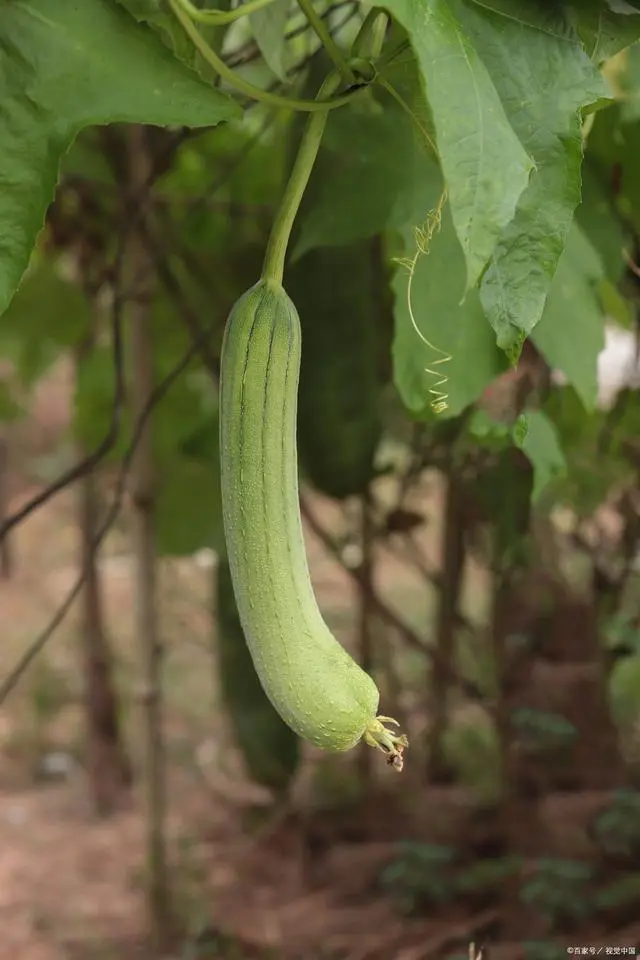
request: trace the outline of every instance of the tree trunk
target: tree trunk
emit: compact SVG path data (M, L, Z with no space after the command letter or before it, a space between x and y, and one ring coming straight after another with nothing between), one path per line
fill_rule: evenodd
M9 508L9 443L6 434L0 434L0 525L7 519ZM9 534L5 534L0 540L0 578L7 580L11 578L13 571L13 558Z
M431 679L431 722L429 730L429 745L427 775L432 783L447 783L451 781L452 772L444 754L443 744L448 722L448 696L451 678L454 674L455 644L455 633L465 554L462 492L454 476L449 475L445 502L442 573L436 631L436 650L437 656L433 658Z
M514 749L512 724L514 668L508 661L508 641L520 624L520 609L513 588L513 572L502 570L495 573L491 629L492 651L496 680L496 697L493 715L498 745L498 757L501 792L500 822L502 827L502 845L509 855L521 859L525 863L545 850L545 834L540 819L538 796L535 786L522 778L517 755ZM529 935L542 935L538 913L521 900L520 893L525 871L524 864L509 883L504 884L503 897L505 937L514 939L524 931ZM523 657L516 667L518 678L526 672L528 659Z
M141 698L144 715L146 774L145 779L147 846L147 900L152 948L160 955L169 948L172 930L171 906L165 843L165 824L167 809L162 697L162 651L156 612L155 478L149 424L141 436L132 465L131 477L135 566L136 627L141 656L142 689ZM134 226L127 253L129 275L126 281L137 294L129 306L132 381L131 392L134 420L138 420L146 410L154 383L152 345L148 306L153 284L152 268L140 233ZM138 125L130 130L130 203L136 204L150 173L144 127Z
M94 541L99 520L99 503L94 474L90 472L81 479L79 493L79 520L81 535L81 561L85 579L82 596L83 613L82 648L86 734L86 758L90 789L96 814L101 817L110 815L121 805L124 793L132 781L131 767L122 741L118 713L118 703L112 675L112 660L105 631L101 590Z
M374 613L371 600L374 593L374 564L373 549L374 537L371 496L368 489L360 496L361 518L361 533L360 537L361 551L360 577L358 595L358 654L359 664L365 672L371 673L374 667L373 628ZM372 751L368 745L360 743L358 759L360 787L365 793L371 784Z

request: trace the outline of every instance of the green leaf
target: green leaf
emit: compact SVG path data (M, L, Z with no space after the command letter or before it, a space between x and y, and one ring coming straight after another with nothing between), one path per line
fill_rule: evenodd
M410 116L389 94L376 92L376 100L367 111L350 108L333 111L328 122L322 150L309 185L308 198L302 209L300 233L294 245L292 259L298 259L309 250L321 246L345 246L357 240L373 236L387 229L401 229L408 224L417 225L437 203L442 186L439 170L427 151L424 141ZM416 102L410 104L421 124L428 125L428 119L417 113L419 106ZM401 95L408 101L412 92L410 82L401 88Z
M542 319L532 334L532 339L551 366L562 371L577 391L586 408L592 411L595 407L598 393L597 370L598 355L604 347L604 317L599 299L597 286L603 275L602 263L579 227L574 225L570 233L565 251L556 274Z
M465 262L448 207L444 211L440 232L435 233L430 243L428 253L418 258L411 287L411 306L415 322L421 333L433 346L424 343L412 325L408 301L408 272L404 269L398 269L393 282L395 297L395 337L393 346L394 380L405 405L416 417L432 416L430 405L435 396L430 391L447 394L449 408L442 416L456 416L479 396L482 391L505 367L505 359L496 346L493 334L485 319L477 291L471 290L462 301L465 283ZM411 258L416 250L414 232L407 228L404 232L406 255ZM449 362L439 363L447 355L452 356ZM446 383L439 387L437 382L447 377Z
M627 2L627 0L605 0L609 7L614 12L628 15L640 13L640 9L637 0L631 0L631 2Z
M91 127L82 131L73 142L66 154L61 159L60 171L62 176L75 177L80 177L84 180L94 181L94 184L111 185L115 184L114 172L110 165L101 141L99 128Z
M441 162L449 193L455 227L464 255L466 267L465 289L469 290L477 281L506 226L513 218L518 200L527 185L534 164L507 117L495 80L487 68L487 57L494 43L501 45L502 22L492 26L491 33L479 44L466 27L467 4L459 0L387 0L386 5L408 32L422 71L435 126ZM504 81L518 83L519 65L514 57Z
M500 453L512 446L512 429L505 423L496 420L481 408L475 408L470 413L466 422L466 432L471 439L485 450Z
M254 13L249 16L249 23L254 37L265 62L272 72L283 82L287 80L287 71L289 66L287 54L288 50L285 27L289 18L290 6L290 0L276 0L267 7Z
M198 360L194 358L178 377L172 381L169 389L155 408L149 422L153 457L159 473L171 468L174 461L182 456L186 446L203 430L212 430L217 433L217 392ZM191 344L189 333L177 317L174 304L169 300L159 297L152 304L150 319L153 331L153 365L156 383L160 384L172 376L177 362L189 351Z
M320 493L339 499L357 495L367 490L376 473L376 454L382 431L379 408L381 395L380 358L389 356L391 336L386 312L378 309L382 286L377 276L372 241L361 241L350 247L316 249L309 252L285 273L285 286L300 314L303 348L298 395L297 437L299 468Z
M101 346L82 358L76 367L76 379L74 401L74 415L72 428L74 436L87 451L95 449L107 436L113 417L115 398L115 374L113 362L113 354L110 346ZM126 403L121 412L118 437L104 459L110 462L117 462L123 455L131 438L131 415Z
M157 34L162 41L179 59L202 75L204 79L212 81L217 77L212 68L199 53L168 5L164 0L116 0L139 22L148 24ZM216 52L220 52L225 34L224 29L198 24L198 30L207 42ZM228 0L220 3L210 3L206 0L195 4L201 9L229 9Z
M149 20L160 15L163 8L163 4L162 0L117 0L126 9L138 20Z
M165 555L189 555L203 548L216 549L224 543L220 497L215 493L219 486L218 460L214 459L209 464L185 458L177 458L163 468L158 489L156 532L158 552ZM212 431L216 430L216 424L212 423Z
M511 431L515 445L523 450L529 428L529 417L525 414L520 414L517 419Z
M558 14L555 31L551 30L549 10L540 10L538 28L477 7L468 10L463 22L481 53L512 128L537 166L521 198L514 218L502 234L481 284L481 298L488 319L496 332L498 343L505 351L517 347L539 322L580 196L580 173L582 150L580 109L606 95L604 82L577 39Z
M154 457L159 464L170 463L181 448L200 428L203 423L209 426L215 411L215 406L203 386L197 371L184 372L172 385L165 399L156 408L151 424ZM157 381L170 374L175 365L176 359L183 351L174 353L172 360L164 368L156 362L158 368ZM205 387L210 387L210 382L206 380Z
M195 127L216 124L240 113L236 103L203 82L173 56L151 29L140 25L112 0L14 0L0 4L0 176L0 314L5 310L23 274L55 189L61 158L83 126L117 122L141 122L161 125L182 124Z
M590 166L594 167L603 184L605 191L611 192L614 185L614 168L619 160L619 154L624 142L624 129L621 117L621 105L617 100L605 110L598 111L593 117L593 121L588 132L585 161Z
M157 509L157 540L159 552L176 556L190 554L202 548L210 548L222 555L225 550L221 498L217 406L208 406L204 403L200 405L199 416L188 421L188 429L183 428L172 455L165 456L160 464Z
M598 297L602 311L605 316L610 318L620 326L629 330L633 329L635 322L631 303L624 298L616 287L608 280L602 279L597 287Z
M533 476L533 469L527 456L511 444L501 449L496 443L498 449L494 452L491 465L472 479L468 479L469 494L482 509L483 518L492 523L499 566L518 564L525 560L530 522Z
M545 403L544 412L552 421L560 438L560 442L567 464L567 475L556 478L553 484L555 502L567 503L578 516L587 517L603 502L612 487L627 482L631 471L627 462L623 462L613 444L604 457L602 451L602 440L607 430L605 414L598 410L592 413L587 413L574 388L569 386L559 389L553 389ZM596 462L599 469L593 469Z
M24 411L14 398L9 384L4 380L0 380L0 423L8 423L17 419L23 415Z
M618 160L622 167L621 186L621 206L636 230L640 229L640 179L637 173L637 169L640 146L640 122L623 126L623 142L619 151Z
M631 7L622 0L609 0L609 9L599 0L575 0L568 12L592 60L599 64L635 42L640 36L640 11Z
M553 423L542 411L537 410L527 413L528 427L527 432L522 443L522 449L531 463L534 471L534 477L532 499L536 501L552 479L565 472L566 468L566 462L559 442L559 438Z
M169 389L155 407L147 423L150 434L154 462L160 475L173 469L174 462L182 457L184 450L192 439L204 427L216 431L215 421L216 399L211 393L209 380L204 385L197 370L189 369L172 382ZM73 427L75 435L87 449L94 449L107 434L112 419L115 397L115 375L111 345L98 347L77 364L74 423ZM162 329L162 310L155 309L153 315L155 337L153 363L156 383L161 383L172 372L184 351L182 328L174 322L174 328ZM130 408L126 404L122 411L118 438L108 456L111 461L122 456L130 442L132 434L132 420Z
M620 106L622 122L631 123L640 120L640 43L635 43L626 53L626 70L621 81L624 93L624 98Z
M87 334L90 324L90 309L86 299L76 285L67 281L61 276L56 261L34 256L19 290L0 321L0 352L11 358L18 376L26 386L33 384L59 355L61 349L73 347Z
M618 393L615 404L607 413L605 421L605 432L607 439L607 452L637 468L638 456L640 449L640 395L636 389L626 387Z
M247 222L254 225L254 231L261 225L256 215L263 207L265 224L269 221L269 208L283 189L284 135L284 123L273 122L266 127L263 116L258 118L249 114L240 121L234 121L185 141L175 156L171 169L161 178L162 192L168 192L182 204L186 202L191 207L183 212L186 223L194 218L199 201L205 200L204 213L208 223L213 217L219 204L229 235L235 232L243 213L240 204L250 205L246 215ZM239 205L232 218L223 204L234 201ZM225 236L222 250L227 249L228 242ZM209 242L216 240L213 230ZM182 214L183 210L176 210L174 215ZM259 119L259 124L251 124L254 119Z
M625 245L625 236L620 217L612 202L610 184L606 183L604 177L593 162L589 162L589 154L588 149L582 171L582 200L576 211L576 222L584 233L589 242L599 256L607 278L615 285L619 282L625 270L625 265L622 251ZM607 175L611 180L611 174L609 170Z

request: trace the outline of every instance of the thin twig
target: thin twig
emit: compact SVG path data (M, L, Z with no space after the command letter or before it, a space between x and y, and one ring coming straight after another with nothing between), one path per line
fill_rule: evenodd
M0 522L6 514L9 503L9 439L6 433L0 432ZM13 557L10 540L3 537L0 541L0 577L6 580L10 579L13 571Z
M176 380L188 366L200 348L200 343L196 340L191 345L181 360L174 368L154 389L145 408L135 423L132 437L122 461L112 502L107 514L93 541L92 554L96 551L113 525L120 511L131 465L140 438L152 412ZM41 651L63 621L84 585L87 570L83 569L63 602L41 634L34 640L7 677L0 685L0 707L37 655ZM203 339L210 335L210 328L206 327L202 334Z
M263 55L254 40L250 40L225 56L224 60L229 67L237 67L246 65L258 59ZM322 20L327 20L334 14L345 7L349 7L348 15L330 31L333 37L354 17L358 10L357 0L343 0L331 6L320 15ZM285 35L285 40L292 40L310 31L311 27L310 22L306 21L288 31Z
M129 216L120 236L113 271L116 290L112 310L112 343L114 374L114 398L109 426L103 439L91 453L63 473L60 477L31 499L21 508L5 520L0 526L0 543L11 529L65 488L95 468L113 447L119 435L121 425L125 391L123 363L121 314L124 302L127 298L121 288L120 282L129 233L143 214L146 201L165 161L164 152L162 156L157 157L148 179L132 202ZM176 149L181 137L177 135L170 140L165 152Z
M109 426L104 437L93 451L70 468L38 494L33 497L22 507L9 516L0 526L0 544L15 526L57 494L87 473L92 471L113 447L118 437L121 425L124 396L124 382L122 348L122 337L121 314L122 300L119 295L115 297L112 315L112 348L114 372L114 398Z
M215 385L218 383L220 371L220 361L211 350L208 342L211 332L211 327L207 338L203 334L203 329L196 312L186 297L178 279L170 266L168 257L159 255L152 245L149 234L145 234L144 239L149 242L150 248L156 254L155 268L159 278L175 305L180 317L184 323L193 342L199 344L198 348L202 362L208 371Z
M305 497L301 495L300 502L301 513L309 528L355 582L361 587L361 570L348 567L342 559L339 547L335 543L319 522ZM378 614L382 618L390 625L414 648L419 650L428 657L432 657L432 652L417 634L382 601L375 592L370 597L371 606Z

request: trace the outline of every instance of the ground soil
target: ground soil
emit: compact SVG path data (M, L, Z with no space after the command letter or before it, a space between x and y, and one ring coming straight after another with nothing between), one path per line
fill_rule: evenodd
M396 841L407 836L439 840L470 826L468 791L455 787L424 788L420 757L408 764L401 792L394 771L376 766L371 796L339 813L318 812L319 796L326 805L353 782L351 768L341 763L322 768L311 751L289 808L265 814L265 795L248 782L232 749L217 701L210 608L211 556L163 560L160 566L159 616L166 648L166 726L170 809L167 832L176 910L187 935L173 957L269 957L273 960L418 960L467 952L469 943L491 939L499 918L493 904L451 909L412 920L400 915L381 890L378 876L394 855ZM92 815L82 762L83 723L77 662L78 616L75 608L24 678L0 708L0 960L126 960L144 956L145 909L144 890L145 819L143 802L136 792L117 814L101 822ZM78 541L75 492L69 489L29 517L10 538L15 567L11 579L0 583L1 681L55 611L77 574ZM16 428L11 437L11 510L30 499L70 458L64 438L73 394L69 371L62 365L39 391L29 422ZM141 718L135 683L138 673L129 542L125 520L110 536L102 553L101 572L109 634L116 652L128 745L137 772L141 762ZM308 537L310 564L321 606L345 643L354 642L354 592L349 578L312 535ZM422 577L388 553L377 566L378 583L389 604L419 630L429 622L433 598ZM640 930L623 924L604 942L596 929L572 936L583 946L638 943ZM481 620L486 610L486 583L481 570L473 570L467 584L467 609ZM437 563L438 522L434 518L422 534L421 554L428 567ZM556 835L568 836L577 811L556 806L549 814ZM313 505L325 526L341 523L335 508L317 498ZM491 952L499 960L523 956L523 944L512 940ZM431 487L421 495L437 519L438 489ZM415 714L413 735L420 738L425 721ZM399 705L412 715L411 690ZM404 667L410 677L419 666L409 657ZM473 823L476 834L493 827Z
M77 662L78 612L74 609L0 710L0 958L8 960L56 960L62 957L134 957L146 925L143 893L144 821L141 803L135 794L123 810L104 822L93 817L81 763L83 730ZM271 837L267 862L259 839L251 838L241 813L249 805L265 802L265 795L248 783L237 760L224 745L225 729L216 709L210 614L211 557L203 556L161 563L160 613L167 650L167 730L170 795L169 837L176 897L183 920L196 932L216 924L230 936L241 932L247 945L281 947L304 935L294 950L308 950L328 933L339 949L340 940L403 929L388 904L345 906L328 889L309 890L299 822L287 818L261 830ZM77 576L78 540L75 491L66 490L31 515L11 534L12 576L0 584L0 607L3 630L0 676L4 679L34 637L43 629ZM66 433L73 392L69 368L62 363L38 390L29 419L10 431L10 513L23 505L68 464L71 455ZM140 720L132 690L137 669L129 547L125 521L107 540L100 563L108 629L117 655L123 696L128 703L127 734L134 761L138 761ZM312 536L308 549L316 590L336 629L347 635L353 626L353 591L349 578ZM391 558L383 574L398 609L407 613L407 597L417 597L409 611L418 623L424 614L424 584ZM330 524L340 517L328 504L314 502L322 522ZM254 862L256 849L269 867L267 878L258 876ZM55 758L66 768L54 776L45 771ZM248 896L247 875L254 879Z

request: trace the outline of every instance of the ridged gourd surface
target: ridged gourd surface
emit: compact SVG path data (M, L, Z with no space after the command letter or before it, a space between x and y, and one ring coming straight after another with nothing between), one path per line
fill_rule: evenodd
M229 316L223 340L220 393L220 433L223 518L228 555L240 617L253 662L266 694L280 715L300 736L327 750L347 750L357 743L368 723L375 717L379 700L377 686L336 640L324 622L311 585L299 509L296 437L297 395L301 356L301 323L294 304L279 284L262 279L238 300Z
M245 766L253 781L265 787L281 798L286 795L299 765L300 753L300 739L282 719L267 697L255 671L239 617L227 558L220 555L216 575L217 646L220 690L236 743L240 750Z

